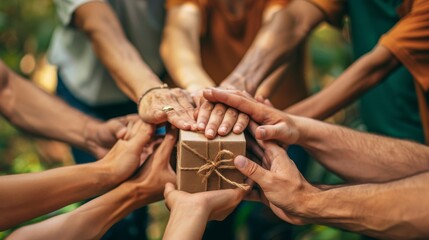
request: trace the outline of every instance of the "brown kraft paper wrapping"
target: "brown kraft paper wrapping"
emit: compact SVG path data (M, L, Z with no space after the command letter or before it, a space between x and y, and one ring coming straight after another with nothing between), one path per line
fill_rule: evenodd
M229 189L239 187L243 189L245 177L234 167L233 160L237 155L245 155L246 145L244 134L237 135L232 133L224 137L219 136L212 140L207 139L204 134L181 130L178 145L177 170L176 168L178 189L184 191L191 193L222 189Z

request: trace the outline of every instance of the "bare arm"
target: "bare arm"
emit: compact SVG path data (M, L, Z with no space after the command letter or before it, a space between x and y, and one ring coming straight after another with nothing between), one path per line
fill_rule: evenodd
M383 182L398 179L420 173L429 171L429 147L417 143L374 135L360 132L345 128L313 120L300 117L291 117L296 124L300 137L297 143L303 146L313 156L321 163L330 170L347 180L353 182Z
M0 69L2 85L0 88L0 114L4 116L14 125L31 133L41 136L62 141L89 151L98 157L102 157L107 151L116 142L119 131L125 128L126 119L120 119L112 120L104 124L99 121L80 112L64 103L60 99L49 94L36 87L35 85L24 79L12 71L0 61Z
M152 127L139 121L127 133L124 140L120 140L104 158L94 163L73 166L54 169L38 173L23 174L2 176L0 178L0 209L2 213L0 216L0 229L7 229L16 225L24 221L53 211L68 204L83 200L103 193L112 188L132 175L140 164L140 158L142 154L142 150L151 138Z
M342 108L346 106L359 97L368 90L373 87L384 79L386 75L396 68L400 63L389 50L379 44L370 52L359 59L346 70L341 76L325 89L311 97L308 98L286 109L287 112L296 115L319 119L322 120L330 116Z
M110 227L133 211L143 206L161 199L165 183L175 181L175 175L173 170L170 165L170 161L171 153L176 141L176 137L170 133L165 136L164 140L151 158L144 163L144 164L134 176L111 191L83 205L74 211L58 216L36 224L27 226L19 229L10 236L10 239L100 239Z
M201 20L201 13L197 6L191 3L186 3L169 9L161 48L162 57L166 66L174 81L181 87L190 91L194 91L209 87L214 87L215 84L205 71L202 66L200 54L200 42L199 35Z
M218 101L235 108L247 114L255 121L262 125L253 130L257 139L262 140L269 140L274 139L286 145L293 144L301 145L311 153L315 158L332 171L350 181L357 182L383 182L401 178L423 172L429 171L429 147L416 143L363 133L307 118L292 116L268 106L253 99L240 92L214 89L205 91L204 96L211 101Z
M104 2L92 2L81 5L75 12L73 22L77 28L84 32L91 40L95 53L113 77L121 90L132 100L139 103L139 113L144 121L156 124L168 121L178 128L185 130L196 129L196 124L193 117L194 108L191 99L186 92L180 89L156 89L150 92L141 99L139 98L150 89L160 86L161 82L158 78L148 67L144 62L135 48L127 39L117 18L110 6ZM174 111L167 112L162 110L166 106L172 107Z
M74 13L73 24L87 35L91 41L95 52L100 60L108 70L122 91L131 99L136 102L141 94L151 87L159 86L161 82L158 78L149 68L144 62L135 48L128 40L115 14L109 5L103 2L89 2L78 7Z
M366 184L335 188L315 194L305 207L304 214L311 217L308 222L319 224L325 224L365 234L374 237L384 239L423 239L429 237L429 231L427 227L427 223L429 203L429 189L427 182L429 179L429 172L419 174L391 182L376 184Z
M324 20L323 12L312 4L302 0L297 0L291 2L287 7L280 10L275 9L276 13L271 17L269 12L266 13L266 18L263 26L259 32L253 43L237 67L225 80L222 84L225 85L242 86L238 88L254 94L261 83L266 79L274 77L274 80L279 81L278 77L285 71L294 55L295 50L299 44L301 44L314 27ZM273 87L275 81L270 83L268 87Z
M427 172L393 181L376 184L366 184L340 187L324 190L314 187L305 180L291 160L287 157L286 152L280 147L267 144L265 148L265 157L269 159L270 164L266 170L244 157L237 157L234 164L240 171L258 184L264 192L258 197L270 207L277 216L284 220L294 224L305 224L309 223L329 225L379 238L390 239L426 239L429 235L429 231L427 227L428 210L429 187L426 183L429 179L429 173Z

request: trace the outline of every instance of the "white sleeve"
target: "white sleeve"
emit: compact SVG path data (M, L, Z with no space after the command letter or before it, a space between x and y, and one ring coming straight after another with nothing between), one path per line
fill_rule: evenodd
M105 1L103 0L54 0L55 5L56 7L56 11L61 23L65 26L69 25L74 12L77 8L84 4L89 2L100 1Z

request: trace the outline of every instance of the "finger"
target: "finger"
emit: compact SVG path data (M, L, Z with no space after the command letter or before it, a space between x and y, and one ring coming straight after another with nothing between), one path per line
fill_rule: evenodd
M253 119L258 122L262 122L265 120L265 116L268 109L267 107L259 103L255 100L241 92L242 91L230 90L212 89L204 90L204 97L210 101L215 102L220 102L232 107L240 111L249 115Z
M236 134L240 134L241 133L245 130L249 123L249 116L247 114L243 113L239 113L237 122L236 123L234 126L233 132Z
M206 137L209 139L213 139L216 135L218 129L220 125L221 124L226 112L226 106L223 104L216 104L211 113L210 116L205 132Z
M260 166L245 157L240 155L241 156L237 156L234 160L234 164L235 166L239 171L262 187L266 186L266 183L267 179L271 177L271 176L270 172L264 169Z
M176 130L170 130L165 136L162 142L156 151L154 156L155 160L155 163L161 164L166 165L164 164L169 164L171 153L174 148L176 141L178 133L178 131Z
M125 136L127 132L127 127L123 127L118 131L116 133L116 138L119 139L124 139Z
M234 108L228 108L218 130L218 134L222 136L224 136L231 132L233 126L237 126L237 122L239 114L238 113Z
M268 142L270 143L266 143L265 150L265 155L271 164L271 165L270 169L274 172L287 172L290 176L290 174L291 173L287 171L294 165L293 161L289 158L285 150L276 144L274 143Z
M265 141L270 140L277 140L283 144L293 144L296 140L298 134L294 129L289 127L286 123L282 122L274 125L265 125L257 127L255 131L255 138L259 140Z
M133 146L140 150L144 148L144 146L148 144L152 138L153 134L154 134L155 128L154 126L149 124L143 123L140 121L141 123L137 129L136 131L136 135L132 138L130 140L131 146Z
M265 99L263 103L267 106L271 107L275 107L274 106L269 99Z
M190 130L194 121L193 118L190 118L187 113L187 111L178 107L176 111L176 106L175 109L167 112L167 118L170 123L176 127L183 130Z
M197 122L198 126L198 130L203 131L204 131L206 127L210 117L212 111L214 106L214 104L210 102L203 98L201 98L201 103L200 107L198 111Z
M183 90L178 91L178 92L176 96L177 101L182 108L186 113L190 121L191 126L191 130L195 131L197 129L197 125L194 119L194 113L195 107L194 107L192 98Z
M164 198L167 199L169 194L174 191L176 190L175 185L173 183L167 182L165 185L164 194Z
M168 117L166 113L160 109L145 109L141 111L138 111L141 113L140 116L143 121L148 123L155 124L160 124L168 121Z

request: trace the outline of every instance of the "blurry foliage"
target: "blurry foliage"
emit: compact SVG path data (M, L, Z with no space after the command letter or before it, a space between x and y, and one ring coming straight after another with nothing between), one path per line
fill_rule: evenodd
M23 72L23 60L34 59L36 63L47 50L53 30L57 23L52 0L11 0L9 1L0 1L0 58L15 71L21 74L27 74L32 72ZM323 24L310 38L308 47L312 66L308 71L310 92L315 93L334 80L351 63L351 52L350 45L343 38L344 33ZM0 175L22 173L37 172L53 167L44 162L37 150L34 140L16 130L0 117ZM324 226L310 225L312 226L296 227L295 238L305 240L334 239L346 239L357 240L361 238L359 235ZM152 222L149 227L148 232L152 239L159 239L162 234L168 215L162 203L157 203L150 208ZM308 179L314 182L329 183L337 183L341 180L313 161L306 175ZM345 122L349 125L357 127L359 122L356 111L352 109L340 112L333 121L340 122ZM245 238L246 234L241 232L246 227L244 222L249 212L253 208L246 207L238 215L236 226L240 238ZM79 204L73 204L64 208L42 217L29 221L32 223L43 220L49 217L75 209ZM6 237L10 231L0 232L0 240Z

